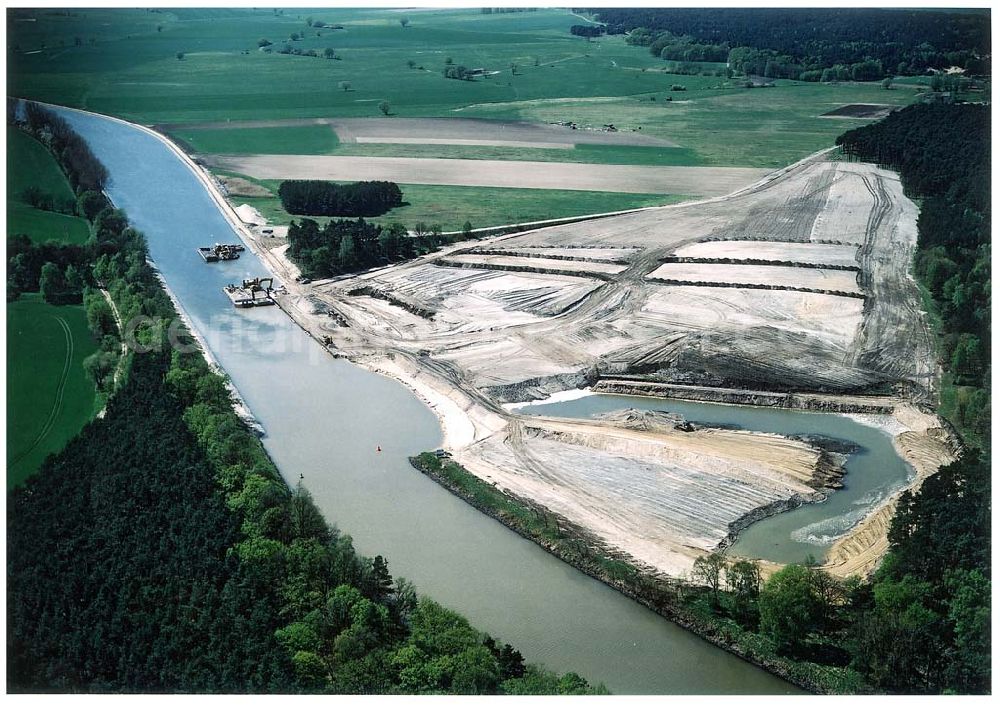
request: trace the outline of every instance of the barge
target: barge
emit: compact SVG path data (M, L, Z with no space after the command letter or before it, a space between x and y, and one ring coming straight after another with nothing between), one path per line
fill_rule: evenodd
M217 243L210 247L198 247L198 253L207 262L213 262L234 260L239 258L241 252L245 250L245 246L238 244L223 244Z
M240 285L232 284L224 287L224 291L235 307L242 308L275 305L273 278L244 279Z

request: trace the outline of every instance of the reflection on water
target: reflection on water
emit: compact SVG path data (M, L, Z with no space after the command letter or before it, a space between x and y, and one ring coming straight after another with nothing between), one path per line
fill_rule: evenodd
M792 686L710 645L561 562L464 503L409 466L408 456L439 446L442 434L434 415L402 385L329 356L276 307L235 310L221 290L225 284L267 273L250 251L231 263L206 264L195 251L198 246L234 240L235 235L193 174L157 139L135 128L98 117L62 111L109 169L111 196L149 240L151 256L187 314L266 431L265 446L288 481L295 483L301 474L324 514L353 536L360 552L385 555L393 572L410 578L422 592L463 613L478 627L516 645L528 659L560 671L575 670L593 681L604 681L615 693L796 693Z

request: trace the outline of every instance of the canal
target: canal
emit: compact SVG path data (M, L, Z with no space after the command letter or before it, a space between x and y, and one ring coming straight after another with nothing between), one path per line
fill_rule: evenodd
M150 255L185 312L267 433L263 443L290 485L302 479L328 519L351 536L361 553L385 555L394 574L410 578L421 592L466 615L474 625L519 648L527 659L560 671L575 670L593 682L602 681L617 694L770 694L799 692L793 686L711 645L567 565L464 503L409 466L407 456L439 446L442 434L434 415L401 384L329 356L278 308L234 310L221 287L247 277L267 275L264 266L248 251L237 261L206 264L195 250L200 246L236 240L235 234L194 174L165 144L141 129L96 115L58 110L87 141L110 172L108 193L149 241Z

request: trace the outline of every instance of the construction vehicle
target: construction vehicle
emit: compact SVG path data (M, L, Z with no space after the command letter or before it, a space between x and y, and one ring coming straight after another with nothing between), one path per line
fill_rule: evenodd
M240 286L233 284L224 287L224 291L236 307L248 307L274 305L276 302L273 297L274 291L273 278L267 277L259 277L251 279L244 279Z

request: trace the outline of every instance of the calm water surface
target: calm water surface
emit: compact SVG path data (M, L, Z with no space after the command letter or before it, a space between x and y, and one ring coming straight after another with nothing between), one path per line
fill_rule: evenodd
M593 682L602 681L616 693L797 693L792 686L710 645L556 559L448 493L408 465L407 456L439 446L442 434L434 415L401 384L328 356L279 309L234 310L221 290L225 284L267 272L249 251L235 262L207 265L194 248L237 238L192 172L157 139L135 128L92 115L60 111L89 143L110 171L109 194L148 239L151 256L183 307L267 433L263 442L288 482L295 484L301 474L324 514L353 538L360 552L387 556L392 573L412 579L420 591L463 613L478 627L514 644L529 659L560 671L575 670Z

